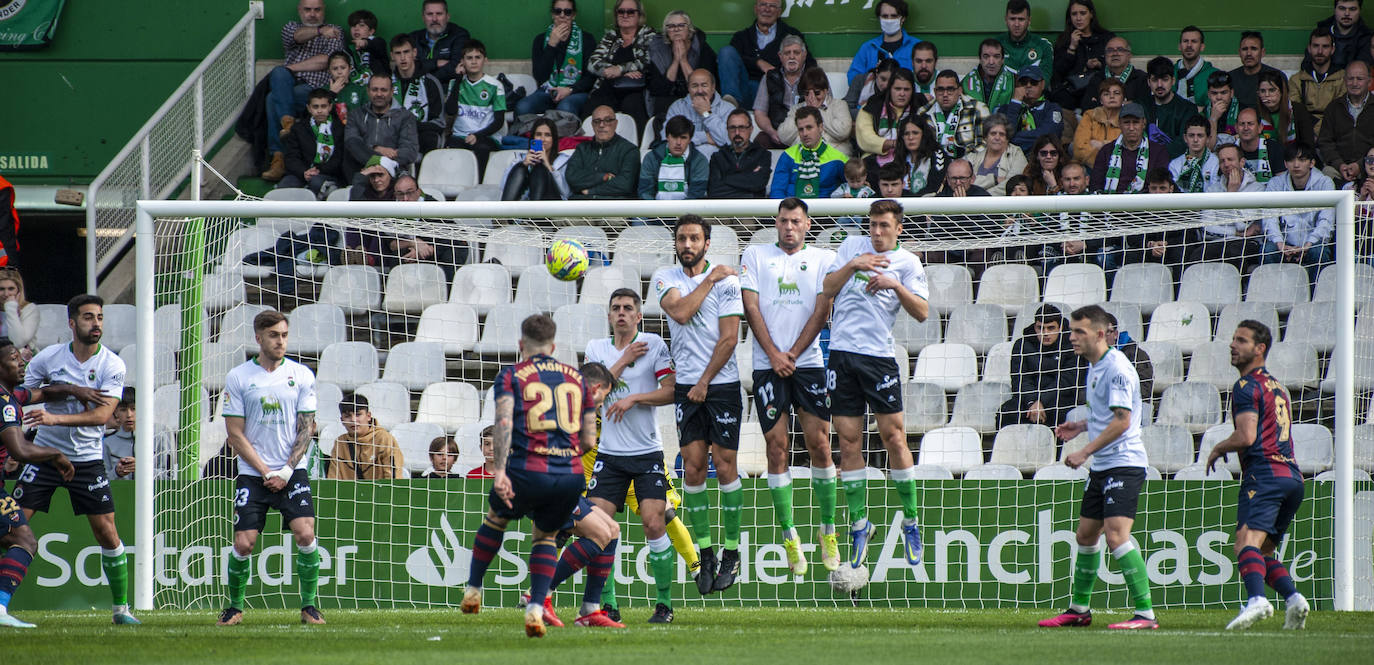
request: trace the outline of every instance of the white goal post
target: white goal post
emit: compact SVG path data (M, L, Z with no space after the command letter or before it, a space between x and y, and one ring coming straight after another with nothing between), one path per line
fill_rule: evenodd
M1332 607L1337 610L1355 610L1356 566L1354 431L1356 420L1355 358L1356 284L1356 231L1354 195L1348 191L1239 194L1160 194L1033 197L943 198L899 199L908 218L918 215L985 215L1017 213L1148 213L1152 211L1317 208L1335 209L1336 330L1332 356L1348 360L1334 368L1334 495ZM645 217L672 218L689 212L708 217L772 218L777 212L778 200L500 202L496 201L423 202L153 201L138 201L135 231L136 265L137 345L150 350L155 342L156 279L159 263L155 219L278 217L305 219L382 219L543 218L592 219ZM142 610L154 608L155 557L142 555L155 544L156 491L153 464L139 465L136 477L136 519L135 606ZM866 215L871 200L819 199L807 201L812 216ZM137 419L137 458L155 459L155 418L145 417ZM140 353L131 373L139 386L155 386L154 353ZM155 413L152 390L138 390L137 409L146 415ZM1196 219L1179 227L1198 225Z

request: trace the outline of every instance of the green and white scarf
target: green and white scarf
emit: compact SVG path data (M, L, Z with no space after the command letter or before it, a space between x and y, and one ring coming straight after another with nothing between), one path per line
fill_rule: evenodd
M1239 113L1240 107L1238 100L1233 97L1226 113L1223 126L1217 129L1217 133L1225 133L1234 135Z
M957 103L948 113L943 112L937 104L933 109L933 121L937 144L947 150L956 143L956 134L961 103Z
M316 144L316 153L311 165L316 166L329 160L335 149L335 139L332 133L332 123L328 120L322 123L317 122L312 118L310 123Z
M926 187L932 162L928 159L923 161L919 164L914 163L913 159L909 156L906 164L908 172L907 183L907 189L914 193L919 193Z
M1267 147L1267 143L1262 136L1258 142L1257 159L1252 170L1257 182L1261 184L1265 184L1271 180L1272 174Z
M1107 169L1104 192L1110 194L1118 193L1119 182L1122 174L1122 168L1123 136L1114 141ZM1126 193L1139 193L1145 188L1145 176L1148 170L1149 156L1149 141L1142 138L1136 156L1135 173Z
M1126 67L1121 74L1114 76L1124 85L1134 70L1134 66L1128 63Z
M427 95L423 85L423 76L416 76L403 86L398 84L397 74L392 75L394 90L393 94L396 104L416 117L417 121L425 122L427 113Z
M802 145L799 150L800 161L797 166L796 196L800 198L815 198L820 196L820 183L821 163L819 157L829 148L823 140L814 151Z
M1185 193L1198 193L1203 192L1203 167L1206 161L1206 153L1200 157L1186 157L1178 179L1178 184L1181 191Z
M1032 107L1040 105L1044 100L1044 96L1030 103L1022 103L1019 122L1019 131L1036 130L1037 126Z
M679 157L666 152L658 171L657 192L655 198L659 200L681 200L687 198L686 185L686 171L685 162L689 152Z
M1003 67L995 79L991 96L985 95L985 86L980 69L976 67L963 81L963 88L966 94L976 99L985 100L990 108L997 108L1011 99L1015 83L1015 75L1009 68Z
M547 87L551 88L560 87L571 87L581 76L584 55L582 39L582 29L574 22L570 30L565 50L565 56L560 66L554 68L547 82ZM545 40L546 44L554 26L550 24L545 33Z

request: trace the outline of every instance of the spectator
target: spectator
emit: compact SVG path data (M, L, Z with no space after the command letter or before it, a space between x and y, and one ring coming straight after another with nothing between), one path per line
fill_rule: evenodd
M946 170L944 179L937 191L931 194L936 197L979 197L991 195L986 189L975 184L973 166L968 160L961 157L950 162Z
M356 73L352 66L349 54L343 51L336 51L330 55L328 68L330 79L327 89L332 93L334 113L342 123L346 124L349 108L364 108L367 104L367 83L356 82Z
M423 0L422 5L422 16L424 27L411 33L412 42L418 52L417 61L424 71L433 71L442 80L446 81L456 77L457 61L461 56L462 50L470 35L466 29L451 22L446 0Z
M136 469L136 449L135 438L136 416L136 390L127 386L122 389L122 393L104 433L102 443L105 473L107 478L113 480L133 480ZM159 427L154 437L155 445L156 471L155 480L175 480L177 475L176 445L169 432Z
M1205 111L1213 126L1212 138L1209 143L1209 148L1228 143L1235 143L1236 126L1241 105L1235 96L1231 76L1228 72L1217 70L1210 75L1208 81L1208 105Z
M665 123L666 142L659 145L644 156L640 167L638 189L639 198L647 200L674 200L706 198L709 186L709 168L708 159L700 150L692 150L694 128L689 120L682 116L674 116Z
M431 466L421 473L420 477L430 479L461 479L461 475L452 473L453 466L457 461L460 454L459 447L453 437L441 436L432 440L429 446L428 451Z
M1070 240L1044 246L1041 250L1041 262L1043 273L1048 275L1056 266L1071 262L1091 262L1102 268L1107 274L1107 283L1110 288L1116 270L1122 263L1124 251L1121 238L1098 238L1086 240ZM1079 163L1069 163L1061 171L1061 195L1085 195L1090 193L1090 181L1085 168ZM1061 213L1058 222L1059 230L1065 232L1073 231L1086 232L1094 225L1095 217L1088 213L1079 213L1076 217L1071 213ZM1139 120L1140 131L1143 135L1143 116ZM1078 222L1078 230L1073 225L1076 218Z
M1153 367L1151 359L1144 349L1140 348L1136 341L1131 339L1126 331L1118 330L1119 322L1114 315L1108 312L1107 317L1110 322L1110 326L1106 332L1110 344L1122 352L1135 367L1140 384L1142 401L1148 401L1153 394Z
M415 116L401 108L393 106L391 78L375 76L368 82L368 103L345 128L345 146L354 163L367 164L373 156L381 156L396 163L398 167L408 169L419 160L419 148ZM354 185L363 184L365 180L360 174L352 179Z
M1001 223L1003 228L1001 236L1003 241L1009 242L1019 237L1028 227L1034 221L1033 217L1025 213L1004 215ZM1028 246L1005 245L999 248L992 249L988 252L987 259L989 265L1001 262L1021 262L1025 260ZM1007 196L1031 196L1031 180L1023 174L1018 174L1008 180L1005 188Z
M851 117L856 117L858 112L867 106L870 101L885 95L894 74L903 69L895 59L882 60L872 73L871 80L861 86L851 86L846 93L845 101L850 110ZM929 44L933 50L933 44L929 42L921 42L917 47ZM918 99L913 94L913 100ZM918 107L923 104L913 104Z
M1203 228L1202 242L1193 246L1187 253L1187 262L1194 263L1204 261L1224 261L1243 271L1248 260L1258 256L1259 250L1259 236L1263 231L1260 222L1217 220L1217 214L1204 212L1203 219L1215 222ZM1224 144L1217 148L1218 176L1205 187L1208 193L1258 192L1264 190L1264 185L1259 184L1252 173L1245 167L1245 160L1239 147L1234 144Z
M982 197L991 196L988 191L974 183L974 168L967 159L959 158L951 161L947 167L943 181L934 193L926 196L943 197ZM966 234L973 229L981 230L988 217L963 215L955 216L927 217L924 228L919 230L917 234L925 234L927 240L953 237L958 233ZM970 249L925 251L921 254L922 260L932 263L945 263L965 265L971 271L973 280L979 280L986 265L987 249L979 247Z
M552 108L576 115L580 114L596 79L588 69L591 51L595 44L594 37L576 22L577 12L575 0L554 0L551 9L551 25L534 37L531 47L532 72L539 86L516 103L515 111L516 115L540 114Z
M665 15L662 34L654 35L649 42L649 69L646 75L651 102L651 114L658 119L653 131L656 136L667 118L672 117L669 108L674 102L688 96L689 76L697 70L709 71L714 78L717 72L717 58L715 52L706 42L705 33L694 26L690 17L685 11L673 10Z
M912 56L913 72L915 79L915 94L913 98L915 106L923 106L930 99L933 94L934 77L937 72L938 50L933 42L923 41L916 44L912 49Z
M1278 74L1266 71L1260 74L1257 94L1259 102L1256 108L1258 112L1262 137L1268 140L1273 140L1282 145L1298 140L1297 125L1294 121L1293 111L1288 94L1288 87ZM1305 130L1303 140L1310 143L1314 137L1309 130Z
M881 60L896 59L903 68L912 70L911 54L914 46L922 40L904 32L904 24L908 16L909 10L906 0L879 0L874 10L881 31L880 35L863 43L853 58L847 74L847 79L850 86L856 85L856 80L872 71Z
M392 254L396 255L401 263L426 261L437 264L443 271L447 280L451 282L457 266L467 263L469 249L466 242L449 237L425 237L402 235L390 239L389 248ZM417 202L426 200L415 178L404 172L395 178L393 189L395 202ZM427 223L435 225L443 225L448 222L441 220L423 220Z
M1037 139L1028 158L1028 163L1023 173L1028 179L1031 195L1051 195L1058 194L1061 188L1061 173L1064 166L1069 162L1067 154L1057 135L1051 134L1044 134Z
M1175 93L1173 63L1161 55L1151 60L1147 67L1147 80L1151 94L1150 101L1141 101L1148 122L1147 135L1153 140L1165 146L1171 158L1182 155L1186 150L1182 137L1186 123L1198 115L1197 108L1190 99L1185 99Z
M1352 181L1359 176L1359 161L1374 144L1374 112L1367 116L1362 112L1369 107L1370 67L1362 61L1354 61L1345 67L1345 79L1346 94L1330 103L1324 113L1319 139L1320 154L1325 166L1324 173L1334 180Z
M551 118L542 117L535 120L530 131L531 140L530 148L511 164L504 175L501 185L502 201L525 200L566 200L570 194L566 176L566 169L573 153L559 151L559 137L556 125Z
M949 160L945 152L937 146L934 133L922 117L910 116L902 120L897 129L900 139L894 151L894 159L888 164L895 164L901 169L903 189L912 192L911 196L923 196L937 190L945 179L945 173ZM870 185L878 189L878 177L882 165L880 156L870 156L864 160L865 169L868 173Z
M1145 72L1137 69L1131 64L1131 46L1124 37L1116 36L1108 40L1106 51L1106 65L1104 69L1094 74L1088 85L1087 90L1098 90L1100 82L1109 78L1120 81L1124 87L1125 100L1144 104L1151 95ZM1101 104L1099 99L1085 96L1082 107L1085 111Z
M1104 29L1099 22L1092 0L1070 0L1065 11L1064 29L1055 42L1053 57L1052 93L1049 98L1065 109L1071 110L1080 109L1085 96L1091 96L1089 85L1092 79L1104 66L1107 41L1115 35Z
M1262 259L1265 264L1283 262L1299 263L1307 268L1310 282L1315 284L1319 268L1333 260L1334 213L1329 207L1316 210L1265 218L1263 222L1264 236ZM1300 141L1289 145L1285 159L1286 173L1277 174L1266 186L1266 191L1277 192L1300 191L1329 191L1335 189L1333 181L1319 170L1313 168L1316 161L1316 150L1310 145Z
M1019 76L1028 66L1036 66L1041 72L1053 70L1053 45L1048 39L1030 33L1031 9L1026 0L1008 0L1004 16L1007 32L996 37L1004 47L1005 65Z
M818 109L811 107L801 107L795 111L795 122L798 132L799 142L785 150L779 159L774 171L769 193L770 198L779 199L791 197L808 198L818 198L835 189L843 180L844 163L847 159L844 154L827 144L823 139L822 117Z
M348 16L349 40L345 47L353 74L350 82L364 89L372 75L390 76L390 69L388 55L388 44L384 39L376 36L378 25L377 17L370 10L356 10Z
M854 121L855 140L861 153L865 155L876 155L883 164L891 159L897 143L897 126L917 108L911 103L914 90L914 78L909 70L899 69L892 73L885 95L871 97ZM957 76L953 85L957 88Z
M1263 35L1255 31L1246 31L1241 34L1239 53L1242 66L1230 71L1234 93L1241 104L1247 106L1255 106L1258 102L1257 94L1259 74L1263 71L1273 71L1282 76L1286 86L1287 77L1279 70L1263 63L1265 52Z
M646 75L650 65L649 54L650 43L655 34L652 28L644 24L644 14L640 0L615 0L615 26L607 31L591 55L587 68L597 77L583 112L604 105L628 115L634 119L638 128L643 128L648 118L645 96L647 84Z
M1371 148L1364 157L1361 163L1361 170L1358 178L1348 182L1341 188L1344 190L1351 190L1355 192L1356 202L1368 202L1374 199L1374 148ZM2 297L5 289L2 276L0 279L0 297Z
M1261 134L1257 110L1251 108L1244 108L1239 113L1237 123L1237 144L1242 150L1247 169L1251 171L1261 185L1267 184L1269 180L1283 170L1282 144L1276 141L1264 138Z
M845 183L835 189L831 194L831 198L873 198L876 192L869 184L865 160L851 159L845 163L844 173Z
M1099 84L1098 95L1102 105L1084 112L1075 130L1073 148L1073 160L1086 166L1093 164L1100 149L1119 138L1121 132L1120 113L1125 101L1124 86L1115 77L1103 81Z
M616 133L617 119L615 112L610 106L603 105L595 108L591 115L594 138L578 145L567 165L565 172L572 199L630 199L635 197L640 159L637 146Z
M878 185L878 198L909 198L918 195L907 188L905 172L900 164L896 162L891 162L876 169L876 178Z
M999 114L992 114L984 124L984 146L969 155L968 159L975 169L975 177L974 184L994 196L1003 196L1008 179L1023 172L1027 165L1025 155L1019 147L1009 144L1010 123L1006 116Z
M742 109L734 109L727 117L726 129L730 142L728 148L717 150L709 160L708 197L713 198L736 199L759 199L766 198L771 173L770 168L771 157L769 152L750 140L752 126L749 113Z
M727 102L717 93L714 76L706 69L699 69L690 73L688 80L688 95L672 104L668 111L668 118L682 116L694 125L693 143L707 160L719 147L725 145L729 142L726 129L728 115L735 107ZM666 140L667 134L666 129L659 136Z
M439 147L443 141L445 120L444 115L445 105L444 90L438 79L427 69L429 65L419 63L416 58L416 49L411 35L401 34L391 40L393 94L395 105L409 112L416 118L419 149L422 154Z
M964 93L991 108L998 108L1012 99L1016 82L1016 70L1009 69L1005 64L1005 54L1003 44L995 38L984 39L980 45L978 54L979 64L964 77L962 84Z
M1319 134L1324 111L1330 103L1345 94L1344 70L1335 66L1331 60L1333 46L1331 34L1318 28L1310 34L1305 56L1298 72L1289 79L1287 86L1288 95L1294 113L1293 120L1298 127L1300 136L1306 133L1313 137Z
M359 175L364 179L363 184L352 186L349 200L360 201L389 201L394 200L394 179L398 169L395 161L384 156L375 155L366 162Z
M798 85L799 99L785 114L781 124L777 125L777 134L785 147L796 142L797 136L795 121L795 109L803 106L813 106L821 112L823 125L824 138L828 144L848 156L853 157L853 119L846 104L833 96L828 77L824 71L816 66L805 70Z
M754 7L755 20L752 25L734 33L728 45L722 48L718 56L718 65L723 95L740 102L754 99L760 82L767 71L781 66L780 54L781 38L790 35L802 36L799 31L779 19L781 5L779 0L755 0ZM814 59L808 56L806 67L816 67Z
M462 75L457 81L456 87L445 104L445 112L448 117L446 147L470 150L476 155L479 173L484 173L490 152L500 149L500 143L496 136L503 126L507 108L504 85L498 80L484 71L487 62L485 45L480 40L468 39L462 47L461 63Z
M470 469L465 477L471 479L493 479L495 469L494 432L494 425L488 425L480 432L480 446L484 461L483 465Z
M800 90L807 53L805 43L799 36L790 35L784 38L780 51L781 66L770 70L764 77L752 102L754 120L760 131L758 141L761 146L768 149L779 149L787 147L791 143L781 138L777 128L784 123L791 110L797 107L801 96Z
M1069 410L1075 406L1079 387L1083 384L1085 368L1074 353L1067 334L1068 322L1056 305L1046 303L1040 306L1031 325L1027 326L1013 345L1011 355L1011 398L1002 404L997 415L997 428L1018 424L1038 424L1053 428L1063 422Z
M364 395L353 393L344 397L340 404L340 414L346 433L338 436L334 442L326 474L327 479L342 480L376 480L405 478L403 454L395 438L385 429L377 425L369 409L368 400Z
M395 237L369 229L350 229L345 233L343 263L350 265L366 265L386 270L398 263L395 253L385 251L387 246ZM359 173L366 181L351 188L349 201L395 201L394 191L396 168L394 161L382 156L373 156ZM294 282L284 286L289 286L289 292L294 293ZM382 77L374 77L374 82Z
M1205 191L1209 185L1217 179L1218 163L1217 156L1206 148L1212 124L1199 115L1195 114L1185 122L1182 138L1185 152L1171 160L1168 167L1171 178L1179 190L1186 193L1199 193Z
M1362 0L1335 0L1333 4L1333 15L1319 22L1313 32L1320 31L1332 36L1334 49L1331 58L1334 69L1341 70L1350 62L1356 59L1361 52L1368 52L1373 32L1362 20Z
M982 124L991 113L987 105L962 93L956 74L950 70L944 70L937 75L934 90L934 99L920 109L919 114L925 117L933 129L937 143L950 158L961 157L982 147L983 133Z
M267 75L269 90L265 99L267 122L267 147L271 160L268 170L262 173L262 178L271 182L279 181L286 173L282 140L300 111L304 111L309 91L329 84L327 71L329 53L343 49L342 30L336 25L325 23L324 0L298 0L297 9L299 21L291 21L284 25L281 32L281 42L284 53L284 64L276 67Z
M1039 137L1050 134L1060 137L1064 130L1064 118L1061 106L1044 98L1045 83L1043 73L1038 66L1032 65L1018 71L1016 87L1012 99L994 111L1009 118L1013 143L1024 152L1030 151Z
M1154 232L1136 236L1128 240L1128 249L1125 261L1129 263L1158 263L1168 268L1172 275L1173 283L1178 283L1182 274L1185 250L1197 244L1199 234L1196 229L1181 229L1164 232ZM1167 168L1156 168L1149 171L1146 176L1147 192L1153 194L1177 193L1178 189Z
M41 313L37 305L27 300L23 277L17 268L7 267L0 270L0 306L3 310L2 328L0 326L0 337L9 338L20 351L22 361L25 365L37 350L34 346L41 319Z
M1356 255L1360 261L1368 262L1374 254L1374 231L1370 226L1374 219L1368 206L1356 205ZM1361 164L1360 177L1345 184L1341 189L1354 191L1357 203L1367 203L1374 200L1374 147L1364 157Z
M1181 57L1175 64L1176 94L1192 101L1199 109L1208 105L1207 83L1212 73L1218 70L1209 62L1202 58L1205 48L1205 35L1201 29L1191 24L1180 31L1179 52Z
M1090 185L1092 191L1106 193L1141 193L1145 188L1145 177L1149 170L1155 168L1167 168L1169 160L1165 146L1148 139L1145 134L1145 115L1140 104L1132 102L1123 106L1120 114L1121 136L1098 151L1094 163Z
M319 88L310 93L307 106L309 120L294 124L284 144L287 174L277 183L280 188L307 187L321 200L347 182L345 163L347 151L340 149L345 133L344 124L331 113L333 96L327 89Z

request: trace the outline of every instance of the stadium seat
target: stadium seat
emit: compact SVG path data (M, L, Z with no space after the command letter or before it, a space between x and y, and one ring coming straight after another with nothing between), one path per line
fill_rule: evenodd
M659 268L672 264L674 253L671 231L667 228L656 226L633 226L622 229L614 242L614 254L612 265L628 267L637 270L641 278L648 278Z
M1021 473L1032 473L1038 468L1055 463L1055 437L1053 431L1047 426L1036 424L1018 424L1003 427L998 431L994 439L990 462L996 464L1004 464L1016 469Z
M859 227L855 226L835 226L819 230L816 235L815 245L826 248L835 249L852 233L859 232Z
M1365 423L1354 428L1353 455L1356 467L1365 471L1374 473L1374 423Z
M374 267L361 265L332 266L325 276L319 293L318 302L322 304L331 304L339 306L345 314L365 314L378 308L381 301L381 273Z
M1030 266L1018 264L996 264L987 267L980 278L976 303L1000 305L1006 313L1013 316L1017 315L1023 307L1028 307L1040 301L1039 277Z
M948 424L947 401L944 391L938 384L917 382L903 383L903 416L906 433L923 433Z
M1292 392L1318 387L1320 383L1319 361L1316 350L1309 344L1301 342L1280 342L1274 344L1268 353L1265 364L1270 373Z
M935 263L924 266L930 293L929 302L932 311L938 311L940 315L947 315L958 306L973 303L973 292L972 277L969 269L961 265Z
M1215 445L1230 436L1234 431L1234 426L1229 422L1210 427L1203 433L1197 453L1196 463L1205 463ZM1230 453L1223 459L1218 459L1217 467L1224 467L1231 473L1240 473L1239 453Z
M1141 438L1150 464L1165 474L1172 474L1194 462L1195 454L1192 436L1188 428L1181 425L1163 424L1141 428Z
M1101 267L1091 263L1068 263L1054 267L1047 278L1043 297L1046 302L1064 303L1071 309L1107 300L1106 291L1105 275ZM1065 316L1070 312L1064 311Z
M1033 476L1033 480L1059 480L1080 481L1088 478L1089 472L1087 465L1085 465L1075 469L1059 463L1042 467L1035 472Z
M541 233L531 229L516 227L502 227L491 232L485 245L483 260L489 262L496 259L514 275L522 274L529 267L538 265L542 268L547 242Z
M542 265L533 265L525 268L520 276L513 302L518 305L525 305L542 312L552 312L562 305L577 302L577 284L573 281L562 281L556 278Z
M173 383L177 381L177 365L175 351L170 344L155 342L153 346L154 352L154 388ZM125 385L138 388L138 344L127 344L117 353L126 366Z
M1352 470L1353 480L1358 483L1367 483L1371 481L1371 477L1370 473L1362 469L1357 468ZM1335 482L1336 478L1336 470L1327 470L1316 475L1313 480L1317 482Z
M429 446L434 439L445 436L444 428L432 423L403 423L391 429L390 432L396 440L403 456L405 468L414 475L421 473L429 467L430 463L428 452Z
M263 200L272 201L303 201L316 202L317 198L314 192L307 188L303 187L277 187L263 194Z
M170 303L156 307L154 315L154 328L153 339L159 342L179 349L182 344L182 314L180 305L176 303ZM210 340L210 317L202 310L200 314L202 322L202 340ZM107 340L102 337L102 343L109 344Z
M1190 354L1199 346L1211 341L1211 321L1206 305L1191 301L1183 302L1162 303L1154 312L1151 318L1147 338L1151 342L1169 342L1177 345L1182 352Z
M832 99L845 99L849 87L847 75L843 72L835 72L827 71L826 74L830 88L830 94Z
M518 344L521 324L525 318L539 312L533 306L522 304L505 304L494 307L485 319L481 338L472 349L480 355L496 354L513 355L518 353Z
M108 303L103 306L103 318L101 344L112 349L121 349L137 341L137 321L135 305L125 304Z
M598 304L567 304L558 307L553 314L553 319L557 326L556 337L556 346L580 353L584 353L589 341L610 336L610 328L606 305Z
M1189 365L1187 381L1206 383L1212 385L1222 392L1229 391L1239 377L1239 372L1231 364L1229 344L1214 342L1200 345L1193 352Z
M70 341L72 337L71 330L68 324L67 308L65 304L37 304L39 315L39 323L34 342L35 346L40 349L50 345Z
M778 240L777 230L775 226L765 226L752 232L748 245L765 245L776 244Z
M498 188L479 185L465 190L459 193L453 200L458 201L500 201L501 192L495 190ZM474 225L488 227L492 226L489 218L471 219L467 222Z
M756 478L766 476L767 470L766 445L762 430L757 422L743 422L740 426L737 466L740 474Z
M906 384L910 379L910 372L911 368L910 357L905 348L898 345L894 344L892 348L894 359L898 367L901 382Z
M599 266L608 263L611 255L611 245L604 229L594 226L581 225L575 226L562 227L555 232L552 239L554 241L565 239L574 240L582 244L589 254L592 266Z
M1013 466L997 463L988 463L971 467L964 475L963 480L991 481L1022 480L1022 473Z
M207 342L203 344L201 354L202 380L206 388L211 391L216 392L223 390L226 377L229 371L246 360L246 350L242 345L230 343Z
M1001 382L1011 385L1011 364L1014 342L1008 341L996 344L988 351L984 365L982 380L986 382Z
M1181 425L1192 433L1199 434L1222 421L1222 406L1219 392L1216 387L1209 384L1191 381L1187 381L1165 388L1155 421L1157 425ZM1165 468L1160 467L1161 472L1168 472Z
M1174 290L1172 273L1169 268L1161 264L1145 262L1147 263L1129 263L1119 268L1114 279L1110 302L1117 304L1136 304L1142 314L1150 315L1159 304L1174 300Z
M678 432L676 427L674 407L669 406L654 407L655 425L663 442L665 463L670 468L675 468L676 459L680 451Z
M402 342L392 347L388 352L385 366L382 376L383 381L401 384L411 391L421 391L432 383L439 383L446 380L445 350L443 344L431 342Z
M470 471L481 466L485 463L485 457L481 448L481 432L489 425L479 422L465 424L459 427L453 437L458 446L459 451L458 456L451 469L451 473L457 475L465 475Z
M1307 271L1300 265L1292 263L1276 263L1257 266L1250 274L1244 302L1268 303L1276 307L1280 314L1287 314L1295 304L1308 302L1311 296Z
M743 339L736 346L735 358L742 389L747 393L753 393L753 379L752 375L753 363L753 342L749 339ZM750 400L746 399L746 413L751 409Z
M458 356L475 345L479 339L478 317L474 308L466 304L443 303L427 306L420 317L414 340L416 342L441 344L446 355Z
M250 226L236 229L230 233L223 247L218 272L237 272L247 278L262 278L273 274L275 268L271 265L248 265L243 262L244 257L257 252L274 247L281 232L271 227Z
M439 425L452 434L463 424L480 422L480 400L478 390L470 384L461 382L443 382L429 385L421 394L415 422L430 422Z
M343 395L342 389L333 383L317 381L316 386L317 409L316 414L317 422L341 422L340 405Z
M777 169L777 165L784 151L781 149L769 149L770 156L769 173L775 173Z
M914 480L953 480L953 473L945 467L937 464L916 464L912 467L913 477Z
M180 384L175 382L156 388L153 392L153 404L154 424L173 430L178 430L180 421L181 405ZM203 388L199 388L200 410L202 424L208 422L212 412L208 392Z
M327 461L331 461L333 446L339 437L347 433L346 427L339 420L322 420L317 415L315 438L320 454L325 457Z
M493 307L510 303L512 295L511 274L506 266L497 264L481 263L461 266L454 275L449 299L450 303L470 305L479 316L486 316Z
M387 312L401 314L420 314L428 306L446 302L448 298L448 281L442 269L437 264L427 263L404 263L394 268L389 272L382 307Z
M425 154L420 166L417 183L421 190L428 192L433 191L442 195L447 199L452 199L466 189L474 187L478 184L478 168L476 156L472 151L457 149L435 149Z
M979 354L986 354L991 347L1007 340L1007 316L1001 306L990 304L970 304L957 307L949 315L945 337L946 342L968 344Z
M923 348L918 357L914 377L916 381L936 384L948 393L956 392L964 386L977 381L977 360L972 348L964 344L932 344Z
M376 349L369 342L337 342L327 346L320 357L316 380L337 384L344 391L356 390L359 386L376 381L378 377L378 358Z
M254 352L258 349L253 328L253 320L257 314L272 309L264 305L241 303L228 309L220 318L214 340L222 343L233 344ZM293 351L300 352L300 342L301 330L291 337L291 347ZM62 320L65 329L66 317L64 305ZM68 333L64 341L71 340L70 329ZM318 353L323 346L313 352Z
M307 355L317 355L323 352L330 344L347 341L347 325L343 310L337 304L323 303L311 303L300 306L293 310L289 316L291 335L289 348L292 352ZM256 342L252 342L247 348L256 350ZM252 332L251 318L247 326L248 333Z
M360 386L355 392L366 397L369 402L369 410L376 420L378 425L389 430L397 424L411 421L410 402L410 393L403 385L387 382L376 382Z
M1266 325L1270 330L1272 335L1277 336L1279 329L1279 318L1275 307L1272 303L1253 301L1226 305L1222 310L1218 320L1214 341L1218 343L1229 344L1240 321L1249 319L1258 321Z
M946 468L955 475L963 475L968 469L983 464L983 455L980 436L974 429L966 427L949 426L935 429L927 433L921 438L917 461L918 465L936 464Z
M1145 327L1143 323L1141 306L1133 303L1110 302L1098 303L1105 310L1117 319L1117 327L1119 331L1128 333L1131 339L1137 342L1145 339ZM1068 334L1067 329L1062 334ZM1064 318L1068 318L1068 311Z
M899 309L897 313L892 333L896 344L906 349L909 354L918 354L928 345L937 344L942 341L940 317L932 310L924 322L918 322L903 310Z
M1336 303L1331 301L1319 301L1307 303L1298 303L1293 306L1289 314L1284 334L1284 343L1307 343L1320 353L1331 353L1335 344L1335 336L1330 331L1336 330Z
M243 272L239 270L206 273L203 277L202 287L203 305L209 313L214 313L225 311L237 304L246 302L247 298ZM65 313L62 320L65 322Z
M1145 478L1147 481L1152 480L1162 480L1162 474L1153 466L1147 466L1145 468Z
M1186 268L1183 274L1177 297L1178 301L1199 303L1205 306L1210 313L1217 314L1225 305L1241 302L1241 283L1240 274L1236 267L1228 263L1197 263Z
M1374 266L1358 261L1355 265L1355 300L1357 308L1374 301ZM1336 265L1329 265L1321 269L1312 299L1313 302L1335 302L1337 290L1336 283Z
M500 150L489 153L487 164L483 172L481 186L495 188L499 195L502 182L511 166L522 158L524 151L518 150Z
M706 259L713 264L735 266L739 266L741 255L741 250L738 236L733 227L721 224L711 226L710 246L707 251Z
M616 112L617 124L616 133L634 145L638 146L640 141L639 130L634 118L624 113ZM591 126L591 118L590 115L582 121L581 130L583 136L593 136L593 132Z
M997 432L996 416L1002 403L1010 398L1010 385L1001 383L976 382L963 386L957 393L950 422L951 426L965 426L975 429L981 434Z
M1356 391L1361 392L1374 390L1374 340L1356 338L1354 342L1355 362L1351 363L1338 351L1334 351L1327 366L1326 375L1322 380L1321 387L1322 392L1326 394L1333 394L1335 390L1336 372L1338 368L1348 364L1353 365L1353 384Z
M647 119L645 126L642 129L640 137L635 142L642 154L652 149L654 143L658 140L656 134L652 131L657 120L657 116L652 116Z
M583 278L579 302L583 304L593 304L608 307L611 293L620 288L629 288L642 297L642 283L637 270L633 267L612 265L596 267L589 270Z
M351 188L340 188L330 193L326 200L329 202L349 201L351 193Z
M1334 444L1332 432L1323 425L1307 423L1294 423L1291 428L1292 443L1297 464L1304 474L1314 474L1332 468L1334 457Z
M1190 464L1179 469L1173 474L1173 480L1182 481L1230 481L1233 477L1232 472L1219 464L1209 471L1206 467L1205 462Z

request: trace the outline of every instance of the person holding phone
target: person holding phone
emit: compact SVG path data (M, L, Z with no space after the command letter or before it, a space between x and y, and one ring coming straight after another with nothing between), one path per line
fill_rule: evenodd
M530 148L521 158L511 164L502 181L502 201L525 200L567 200L569 190L564 171L572 153L560 153L558 148L559 138L557 129L552 119L540 118L532 125Z

